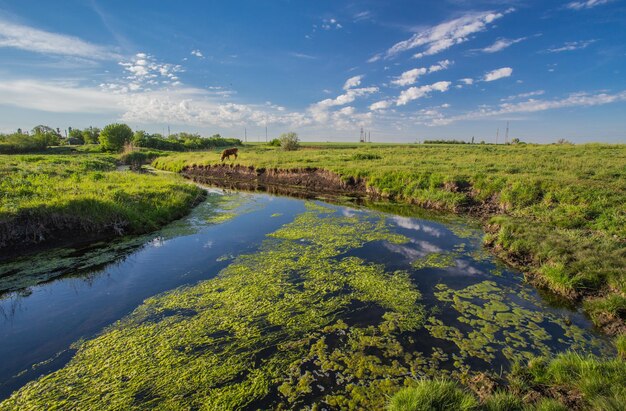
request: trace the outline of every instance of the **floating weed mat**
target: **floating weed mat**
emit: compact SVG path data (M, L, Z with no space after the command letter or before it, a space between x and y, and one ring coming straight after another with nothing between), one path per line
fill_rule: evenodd
M529 294L506 289L498 285L493 281L483 281L458 290L453 289L444 284L437 284L435 295L438 300L457 312L456 326L447 324L436 316L431 316L426 327L434 337L453 342L460 351L452 355L458 370L469 370L468 359L481 359L487 364L501 362L505 358L510 362L529 360L538 355L549 356L558 345L581 352L600 352L609 348L574 324L570 324L563 318L553 313L540 310L534 305L536 301Z
M389 336L420 328L424 322L425 311L419 302L420 294L405 271L386 272L382 266L368 263L356 257L339 257L349 250L371 241L406 242L407 238L388 232L381 221L334 216L334 210L311 204L308 211L270 235L257 253L239 257L215 279L149 299L133 313L92 340L83 343L76 355L66 367L27 385L0 405L0 409L41 409L60 408L93 409L163 408L168 409L236 409L263 404L290 407L299 397L289 391L290 369L317 346L321 333L343 328L339 317L350 312L355 305L380 308L380 315L371 319L371 325L353 326L349 334L367 346L367 335L377 328ZM355 385L365 391L370 380L350 377L350 383L337 384L330 395L343 396L363 406L382 405L386 398L373 392L364 398L350 394ZM326 401L322 395L317 402Z

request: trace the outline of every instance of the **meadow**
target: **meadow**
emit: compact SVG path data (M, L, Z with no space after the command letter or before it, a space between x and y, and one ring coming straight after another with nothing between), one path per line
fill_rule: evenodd
M571 300L582 301L587 312L596 324L608 332L617 334L623 332L626 313L626 195L626 146L597 144L577 145L452 145L432 144L410 145L361 145L316 143L303 145L299 151L285 151L265 145L249 145L242 149L239 158L229 164L250 166L260 169L290 169L315 168L328 170L338 174L344 179L362 179L382 197L429 207L476 214L483 218L486 231L485 244L510 263L524 270L533 282ZM178 172L191 165L214 165L220 162L218 153L194 152L157 158L153 163L156 168Z
M165 173L140 173L118 170L119 159L117 155L83 152L70 154L66 154L0 155L0 246L14 253L23 253L38 245L57 245L76 240L95 238L103 239L122 235L143 233L154 230L187 213L204 195L204 191L176 176Z

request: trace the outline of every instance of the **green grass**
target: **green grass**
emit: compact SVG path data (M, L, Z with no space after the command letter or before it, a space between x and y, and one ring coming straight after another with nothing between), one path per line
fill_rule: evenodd
M539 357L533 359L523 366L517 365L506 378L502 388L484 396L480 402L477 397L461 388L457 383L447 380L417 380L415 385L399 391L390 400L388 410L429 410L470 409L490 411L541 410L556 410L579 409L603 411L622 410L626 400L626 362L618 358L612 359L602 359L592 356L582 356L568 351L550 359Z
M333 171L345 178L362 178L383 197L455 211L482 208L488 233L486 241L499 255L528 272L540 283L558 293L574 299L600 294L604 298L626 297L626 158L626 145L587 144L583 145L361 145L312 143L304 145L300 151L287 152L264 145L248 145L241 149L239 158L233 163L260 168L285 169L312 167ZM218 153L185 153L158 158L152 163L157 168L178 172L191 165L208 165L220 163ZM623 322L626 314L621 308L613 311L589 310L596 324L601 326L609 322ZM607 303L609 308L616 305Z
M2 239L7 245L18 244L26 239L12 233L15 227L20 228L20 221L26 220L31 224L41 224L44 233L62 226L68 228L67 224L86 233L93 233L102 230L114 230L121 234L133 234L151 231L185 214L203 194L202 190L174 175L125 172L116 170L117 157L101 154L43 155L0 155L0 223L5 229ZM24 247L29 246L26 240Z
M393 396L389 404L388 411L435 411L456 410L463 411L476 409L478 403L472 394L464 391L455 383L449 380L442 379L438 380L423 380L418 382L415 386L401 390Z

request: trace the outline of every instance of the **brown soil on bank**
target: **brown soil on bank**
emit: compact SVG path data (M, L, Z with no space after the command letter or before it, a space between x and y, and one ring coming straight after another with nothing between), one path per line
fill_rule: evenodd
M294 196L300 198L315 198L320 196L347 197L394 200L394 198L381 195L374 187L369 187L365 179L345 178L327 170L315 168L277 169L256 168L252 166L219 164L202 166L195 165L183 168L181 174L197 183L236 190L261 191L273 194ZM460 186L450 182L443 188L449 191L468 193L468 202L453 209L449 209L436 202L407 200L413 204L425 208L450 211L461 214L466 214L482 219L486 233L494 230L488 223L488 217L507 213L494 197L484 201L476 201L471 186ZM492 244L484 244L495 254L509 264L523 271L527 281L537 287L578 304L584 299L598 297L602 291L593 294L583 295L578 293L560 294L548 288L541 276L532 270L530 256L512 255ZM606 316L599 323L601 330L609 335L618 335L626 332L626 325L622 319L614 316Z

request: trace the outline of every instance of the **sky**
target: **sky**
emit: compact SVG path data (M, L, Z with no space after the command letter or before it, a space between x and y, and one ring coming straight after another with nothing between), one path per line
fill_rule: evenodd
M285 132L295 130L304 141L358 141L362 127L374 142L417 142L427 139L459 139L503 143L509 123L509 139L548 144L563 138L573 142L626 142L626 1L622 0L478 0L398 1L386 0L158 1L0 0L0 133L42 124L63 130L123 122L135 129L163 133L184 131L262 141Z

